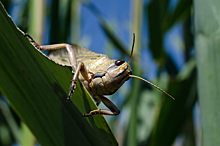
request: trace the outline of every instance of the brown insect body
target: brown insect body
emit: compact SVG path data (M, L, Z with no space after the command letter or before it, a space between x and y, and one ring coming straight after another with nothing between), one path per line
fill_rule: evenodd
M30 38L30 42L37 48L41 50L56 50L48 54L50 58L59 63L66 65L70 65L72 68L74 73L71 85L69 95L68 93L67 101L71 101L70 98L76 87L77 78L84 86L94 99L98 106L101 101L111 110L99 110L99 109L91 111L89 114L84 114L84 118L90 116L97 114L110 115L119 115L120 111L110 100L102 95L110 95L116 92L124 83L126 81L131 77L138 78L148 83L174 99L174 98L163 90L158 87L150 82L144 79L134 75L132 75L132 71L129 65L132 57L134 45L135 37L133 33L133 42L131 54L130 59L127 64L123 59L115 60L111 60L108 56L103 54L99 54L84 48L76 45L72 45L63 43L64 44L58 44L42 46L38 45L28 34L25 34L26 37ZM66 49L60 49L64 47Z
M76 45L72 45L72 48L75 53L77 59L77 63L79 63L79 61L83 62L86 67L88 72L93 76L90 82L87 81L82 75L83 74L79 74L79 77L78 77L80 81L84 86L97 103L97 106L101 101L99 98L100 95L111 95L115 93L124 83L124 82L130 78L129 76L132 72L130 66L126 66L127 64L128 63L121 59L119 60L111 60L108 56L103 54L99 54L84 48ZM65 65L70 65L68 58L68 55L65 49L59 49L61 50L57 50L50 52L49 57L55 61Z

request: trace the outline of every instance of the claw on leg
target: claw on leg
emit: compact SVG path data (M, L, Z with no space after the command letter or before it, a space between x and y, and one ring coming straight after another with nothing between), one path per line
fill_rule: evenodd
M88 117L90 116L99 114L104 115L119 115L120 113L120 111L110 100L103 96L99 96L99 97L101 100L106 106L107 107L111 110L110 111L108 110L101 110L99 109L91 111L89 114L83 114L83 117Z
M29 34L25 33L24 36L25 37L29 38L31 43L33 43L34 46L39 49L42 50L41 46L33 40L33 39Z
M83 114L83 117L88 117L93 115L102 114L103 112L104 111L99 109L97 110L92 111L88 114Z
M70 96L68 96L66 102L68 102L72 103Z

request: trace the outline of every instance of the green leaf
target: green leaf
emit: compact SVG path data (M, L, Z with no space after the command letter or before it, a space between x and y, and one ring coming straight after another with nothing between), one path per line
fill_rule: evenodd
M150 48L152 52L154 58L160 65L163 61L164 52L163 49L163 32L161 24L162 24L163 20L166 15L166 13L169 2L168 0L162 0L164 1L156 0L152 0L148 6L149 7L145 7L145 14L148 14L149 29L150 43ZM147 9L147 13L146 11Z
M191 16L192 2L192 0L180 0L177 5L173 13L170 13L168 12L162 24L162 26L163 30L162 28L163 33L164 33L168 30L177 22L182 20L182 21Z
M198 77L198 91L200 107L201 119L202 139L202 143L204 146L213 145L220 145L220 141L219 137L220 133L220 125L219 127L220 119L219 109L220 101L220 97L219 99L220 91L220 68L219 66L220 62L219 57L220 59L220 48L219 50L220 43L220 33L219 28L220 24L219 17L219 12L220 1L214 0L207 1L203 0L194 0L195 15L194 19L195 29L195 45L197 57Z
M52 145L56 146L69 145L118 145L112 133L103 116L99 115L86 118L82 117L83 113L87 113L97 108L95 104L89 95L79 82L77 83L77 87L72 97L73 104L66 102L66 98L69 91L70 82L73 75L71 71L71 67L58 65L49 59L39 51L32 46L28 40L24 37L22 32L18 30L13 22L6 12L1 3L0 6L0 74L0 90L8 100L21 119L26 123L41 145Z
M144 13L149 15L148 16L149 28L150 35L149 33L150 39L150 48L152 52L154 59L161 65L167 57L167 56L163 49L163 39L164 35L170 28L174 26L175 23L182 20L182 21L191 16L192 0L180 0L177 5L174 11L175 12L169 12L167 8L168 8L168 1L166 1L152 0L148 6L147 12Z
M189 61L185 68L182 70L175 80L170 80L167 92L171 94L175 99L175 101L169 99L164 97L165 100L160 111L157 121L155 124L154 129L151 136L151 145L155 146L159 146L161 145L166 146L170 146L176 138L187 119L187 117L191 114L192 110L197 98L197 93L196 78L196 74L195 61L194 59L190 61ZM162 95L165 96L167 95Z

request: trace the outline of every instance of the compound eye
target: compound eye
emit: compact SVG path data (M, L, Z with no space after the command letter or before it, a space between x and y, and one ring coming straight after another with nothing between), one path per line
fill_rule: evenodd
M125 61L123 59L119 59L115 61L115 65L118 66L122 65Z

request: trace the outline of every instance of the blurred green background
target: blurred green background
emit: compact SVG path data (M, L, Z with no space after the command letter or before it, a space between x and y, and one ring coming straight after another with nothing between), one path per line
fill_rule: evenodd
M208 2L204 0L133 0L129 1L125 0L116 1L80 0L3 0L2 2L5 8L16 24L21 30L28 33L40 44L52 44L65 42L74 43L99 53L107 54L110 58L115 59L123 58L128 62L130 53L132 41L132 33L135 33L136 37L134 56L131 63L133 74L147 79L172 95L176 100L174 101L164 94L146 83L137 79L131 79L127 82L113 95L107 97L114 102L121 111L120 116L105 116L107 122L111 128L119 145L126 145L130 146L141 145L163 146L176 145L176 146L183 145L191 146L198 145L218 145L220 142L217 137L220 133L218 124L220 121L220 114L217 112L220 102L218 97L219 87L218 64L220 55L218 50L220 17L218 7L220 4L217 0L213 0ZM21 133L26 129L18 117L13 111L3 95L0 96L0 145L20 145L14 133ZM11 119L5 117L5 106L10 111ZM10 121L13 121L17 128L12 133ZM29 133L28 137L32 137L32 142L34 146L37 140ZM102 103L99 108L104 110L106 107Z

